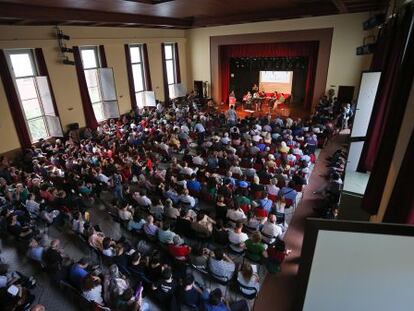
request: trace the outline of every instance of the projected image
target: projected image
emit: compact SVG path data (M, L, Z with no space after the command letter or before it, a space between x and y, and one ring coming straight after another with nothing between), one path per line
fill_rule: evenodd
M293 71L260 71L259 80L259 86L260 90L264 90L267 93L271 93L277 91L278 93L291 94L292 90Z

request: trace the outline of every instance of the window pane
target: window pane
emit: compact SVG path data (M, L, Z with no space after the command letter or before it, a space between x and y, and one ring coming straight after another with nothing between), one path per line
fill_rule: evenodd
M144 89L144 85L142 73L142 65L140 64L133 64L132 67L134 83L135 92L143 91Z
M14 74L16 78L26 76L31 76L35 75L35 73L33 69L30 53L23 53L19 54L10 54L10 58L14 73Z
M89 69L91 70L86 70L84 71L85 73L86 82L88 87L94 87L98 86L99 83L98 82L97 70L95 69Z
M92 105L94 112L96 118L98 122L105 120L105 118L103 112L102 102L98 102L93 104Z
M27 120L28 119L38 117L39 117L42 115L42 111L38 100L37 98L33 99L27 100L22 101L22 103L23 109Z
M172 84L175 83L175 75L173 61L171 60L167 61L166 60L167 77L168 84Z
M98 66L97 60L96 51L95 49L81 49L81 53L83 66L84 69L93 68L97 68Z
M46 126L42 117L41 118L33 119L28 121L29 130L31 134L32 140L33 141L48 137L47 130Z
M140 47L130 47L131 62L134 63L141 62L141 51Z
M172 45L164 45L165 53L165 59L172 59L173 57L173 50Z
M36 83L39 96L43 109L44 114L49 115L55 116L56 114L54 106L49 87L48 79L44 76L40 76L35 78Z
M19 78L21 79L16 79L16 82L21 101L29 99L37 98L37 94L35 85L34 80L33 78Z
M100 92L98 87L89 87L88 90L91 102L92 103L100 102L101 100Z

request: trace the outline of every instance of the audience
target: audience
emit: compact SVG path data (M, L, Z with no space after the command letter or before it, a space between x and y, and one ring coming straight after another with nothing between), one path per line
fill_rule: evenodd
M307 184L315 150L320 139L330 135L329 120L319 106L311 120L299 120L251 116L241 120L232 120L230 128L222 116L179 107L155 112L145 109L140 113L132 112L118 121L112 120L102 123L96 132L86 131L84 136L77 134L65 141L48 142L42 140L27 151L24 167L28 170L18 171L9 161L0 172L0 217L6 224L7 232L25 244L29 258L42 264L55 281L65 279L80 290L86 299L122 310L145 308L141 298L142 292L125 276L131 274L144 283L145 290L167 309L175 307L176 301L189 307L204 307L209 310L243 310L244 302L228 305L223 301L221 292L214 290L209 295L195 283L191 275L184 275L179 289L178 269L154 251L154 244L142 243L144 252L133 250L124 236L116 243L97 226L91 225L89 206L84 203L99 197L110 189L115 199L116 217L134 236L143 233L154 243L165 246L165 255L176 261L190 261L192 265L211 274L221 281L231 280L237 269L237 280L242 285L259 288L257 278L250 264L246 263L238 269L231 258L225 254L222 247L227 247L255 262L265 262L270 272L281 264L288 252L282 240L288 225L285 212L295 207L303 186ZM75 263L64 255L56 238L45 249L40 242L40 229L31 219L40 219L47 226L68 224L72 231L112 263L108 275L96 275L90 272L91 263L83 257ZM316 191L329 201L329 211L339 196L346 153L341 149L331 157L329 167L329 185ZM187 238L203 242L195 247L186 244Z

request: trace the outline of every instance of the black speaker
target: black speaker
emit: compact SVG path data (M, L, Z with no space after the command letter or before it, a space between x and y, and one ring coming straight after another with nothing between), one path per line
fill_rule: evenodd
M372 44L366 44L362 46L358 47L357 47L356 51L356 55L363 55L370 54L374 53L376 45L375 43L370 43Z
M197 95L195 96L198 98L202 98L204 97L203 90L203 81L194 80L194 91L195 91Z

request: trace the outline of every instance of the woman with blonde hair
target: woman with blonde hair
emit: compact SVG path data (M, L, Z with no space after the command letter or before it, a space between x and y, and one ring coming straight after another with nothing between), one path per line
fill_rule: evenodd
M241 267L238 273L237 279L238 283L244 286L254 288L257 290L252 289L248 289L240 286L240 290L246 295L253 295L256 291L256 294L259 290L260 283L259 280L259 276L255 273L254 272L251 264L246 262L245 261Z
M282 154L283 153L287 154L289 152L290 148L291 147L288 147L285 141L282 141L281 144L280 148L279 146L279 150Z

